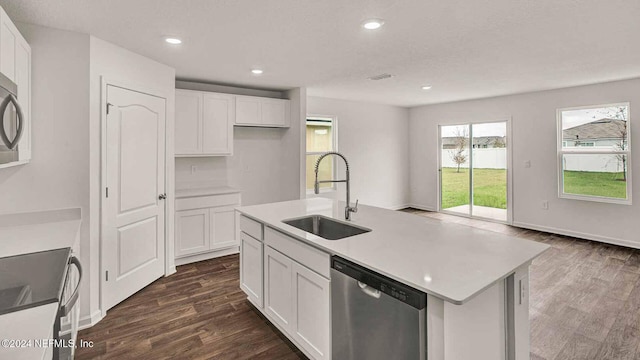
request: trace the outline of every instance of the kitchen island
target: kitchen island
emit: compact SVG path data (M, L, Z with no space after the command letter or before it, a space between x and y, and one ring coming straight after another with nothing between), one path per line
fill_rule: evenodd
M343 222L345 203L322 198L314 198L238 208L239 223L238 236L241 241L241 286L252 303L305 353L313 359L331 359L330 257L336 255L427 294L426 321L426 353L429 359L459 360L464 359L529 359L528 269L532 260L547 249L547 245L487 231L375 207L361 205L349 223L372 231L336 240L328 240L286 224L282 221L310 215L320 215ZM316 287L297 287L297 278L301 276ZM300 293L313 288L316 294ZM285 280L290 274L292 279L291 284Z

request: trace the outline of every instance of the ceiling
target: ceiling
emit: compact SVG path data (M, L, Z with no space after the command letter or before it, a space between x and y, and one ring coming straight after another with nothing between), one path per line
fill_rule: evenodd
M309 95L408 106L463 100L640 77L640 0L270 0L0 0L1 4L13 20L91 34L174 67L178 78L256 88L283 89L306 86ZM366 31L361 26L362 21L372 17L384 19L385 25L377 31ZM172 46L163 41L164 36L176 36L184 41L182 45ZM367 77L389 72L393 78L372 82ZM261 76L252 75L250 71L255 66L265 70ZM421 90L424 84L433 84L432 90Z

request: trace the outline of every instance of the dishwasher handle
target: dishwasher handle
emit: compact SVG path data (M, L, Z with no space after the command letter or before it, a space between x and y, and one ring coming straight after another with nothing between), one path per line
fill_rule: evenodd
M361 290L366 294L374 298L379 299L381 295L381 291L370 287L364 283L357 281L358 285Z

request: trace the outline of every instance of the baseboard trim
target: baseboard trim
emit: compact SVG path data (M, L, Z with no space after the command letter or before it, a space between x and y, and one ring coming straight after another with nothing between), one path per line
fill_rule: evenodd
M514 221L512 225L517 227L540 231L573 237L615 245L638 249L640 249L640 243L627 240L591 234L567 230L556 228Z
M387 208L391 210L401 210L411 206L408 204L402 204L400 205L391 206L387 207Z
M181 258L177 258L175 261L175 265L178 266L200 261L202 261L224 256L235 254L239 252L239 245L232 245L231 247L215 251Z
M96 310L90 315L85 316L80 318L78 328L79 330L83 330L91 327L98 323L103 318L101 310Z
M409 207L414 208L419 210L436 212L437 210L437 209L431 206L420 205L416 204L408 204L407 207Z

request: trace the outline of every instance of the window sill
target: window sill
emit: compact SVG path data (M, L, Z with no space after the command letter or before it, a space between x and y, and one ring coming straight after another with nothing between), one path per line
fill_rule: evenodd
M604 197L594 196L581 195L573 194L561 193L558 198L564 199L585 201L605 203L613 204L628 205L632 205L632 201L631 198L625 199L620 199Z

